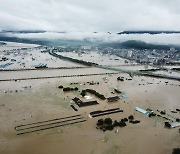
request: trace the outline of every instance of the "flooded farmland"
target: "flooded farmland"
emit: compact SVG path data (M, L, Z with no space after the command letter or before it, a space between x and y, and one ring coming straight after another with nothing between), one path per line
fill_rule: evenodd
M0 120L1 124L0 129L0 153L11 154L31 153L46 154L52 153L107 154L120 154L118 153L128 154L132 153L139 154L168 154L172 153L172 148L179 148L180 138L179 128L166 128L164 122L173 122L180 118L180 98L179 94L180 90L180 82L178 81L158 78L154 78L136 75L132 76L126 73L98 68L93 66L89 67L85 66L79 68L75 68L82 65L63 60L64 66L71 64L73 68L50 69L20 70L13 71L10 67L0 71ZM130 66L126 66L123 59L113 60L113 63L106 60L100 64L107 65L111 64L116 68L135 71L140 70L152 69L154 67L141 65ZM124 127L117 126L113 125L113 130L104 130L97 127L97 123L99 119L106 119L110 117L113 121L122 122L122 119L128 119ZM150 109L157 115L150 117L135 110L136 106L144 110ZM50 59L57 60L47 65L57 68L58 66L52 63L61 64L56 61L62 61L45 53L38 52L38 55L46 55ZM79 99L81 103L85 103L90 102L91 105L82 107L77 105L74 98ZM99 56L96 52L93 58L92 62L100 62L100 57L96 59L94 57ZM128 116L133 116L138 123L134 125ZM119 99L115 101L109 102L107 98L113 98L115 97ZM122 112L106 112L118 108ZM90 114L95 112L99 117L91 117ZM82 95L82 90L87 90L86 95ZM93 90L97 93L90 93L87 89ZM28 66L34 65L31 59ZM97 101L97 105L92 105L93 101ZM102 94L106 99L101 99ZM65 88L70 90L65 92ZM97 114L101 111L103 114ZM68 56L66 52L64 55Z

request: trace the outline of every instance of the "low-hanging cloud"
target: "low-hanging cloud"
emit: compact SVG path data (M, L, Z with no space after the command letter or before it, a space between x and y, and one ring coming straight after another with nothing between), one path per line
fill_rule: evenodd
M114 0L89 0L91 1L83 0L0 0L0 30L40 30L55 31L78 32L87 32L100 31L105 32L109 31L114 32L118 32L122 30L180 30L180 10L179 8L180 4L179 0Z
M46 32L44 33L27 33L23 34L15 33L7 33L6 35L10 37L25 38L31 39L48 40L77 40L79 41L88 40L92 42L123 42L129 40L138 40L143 41L148 43L159 44L169 44L180 45L180 41L179 43L180 38L180 34L158 34L154 35L148 34L125 34L119 35L115 33L112 33L110 34L106 32L100 32L96 33L90 32L68 32L64 33L50 32Z

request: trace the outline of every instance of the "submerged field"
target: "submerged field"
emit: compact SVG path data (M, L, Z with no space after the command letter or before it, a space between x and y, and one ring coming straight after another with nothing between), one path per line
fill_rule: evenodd
M179 128L173 128L171 129L164 127L165 117L173 121L180 118L180 112L175 110L180 109L180 82L166 79L161 79L139 76L134 76L131 78L128 74L92 67L83 67L79 68L73 68L32 70L10 71L4 70L0 72L0 153L5 154L28 154L32 153L43 154L56 153L69 154L73 153L84 154L140 154L171 154L174 148L180 148L180 137ZM43 129L42 123L39 123L37 128L42 130L24 134L16 135L20 132L30 131L35 130L34 126L21 126L24 130L18 130L16 126L45 121L53 120L51 123L60 118L68 117L70 116L76 116L85 120L81 123L75 123L71 125L60 126L60 123L46 125L45 128L54 127L50 129ZM135 119L141 122L137 124L133 124L128 121L125 127L116 127L111 131L103 131L96 128L96 122L100 119L110 118L119 122L122 118L127 118L132 114ZM113 66L131 70L144 69L144 66L116 66L119 65L124 65L124 60L120 59L119 63L113 58L105 63L102 57L99 57L93 61L97 62L102 58L101 64L107 65L111 64L110 61L114 61ZM105 96L105 98L116 96L120 97L120 100L112 102L100 99L93 94L87 93L85 98L81 96L81 91L86 89L92 89ZM114 108L120 108L123 112L100 116L95 118L90 118L89 113L93 111L113 109ZM79 107L71 100L76 97L79 98L84 102L91 101L96 101L100 104L83 107ZM134 110L136 106L146 110L148 108L152 109L155 113L162 116L149 117ZM77 88L79 89L73 91L65 92L59 86ZM73 67L80 66L71 62L63 61L63 66L69 65ZM118 88L122 93L115 93L114 88ZM119 81L116 79L120 76L125 81ZM73 110L71 107L72 103L78 111ZM96 53L92 55L85 55L89 58L98 54ZM160 114L159 111L166 111L165 115ZM31 66L34 61L30 60L28 65ZM122 97L123 92L127 97ZM54 67L57 67L61 64L59 63ZM12 81L2 81L12 79ZM57 63L55 61L49 64ZM48 57L50 61L52 57ZM40 53L43 55L46 53ZM106 55L104 58L108 58Z
M179 135L178 128L172 129L164 128L164 119L155 117L151 118L147 117L140 113L134 111L134 107L149 108L155 110L164 110L173 117L180 118L179 113L171 113L171 111L180 108L179 103L180 99L179 95L179 82L175 81L171 81L166 85L167 80L154 79L143 77L135 77L130 81L119 82L116 79L119 75L105 76L73 77L69 78L53 79L37 80L4 82L0 82L0 94L1 98L0 103L1 116L0 120L2 124L0 128L0 145L1 153L59 153L57 152L66 153L125 153L148 153L167 154L171 153L172 149L179 146ZM77 114L77 113L82 115L87 121L83 123L51 129L33 133L17 136L14 127L18 125L68 116ZM92 106L81 108L76 112L70 107L70 103L74 97L80 97L80 90L89 88L94 89L108 97L118 95L111 93L116 86L119 86L122 91L125 92L128 98L122 98L117 102L107 103L106 99L103 101L92 95L93 99L98 101L99 105ZM96 123L98 119L103 118L110 117L115 120L119 120L122 118L127 117L132 114L137 119L141 121L140 123L135 125L128 123L125 128L116 128L112 131L103 132L96 129ZM116 107L122 108L124 112L91 119L87 116L91 111L109 109ZM78 82L76 86L80 89L76 92L64 92L58 88L59 85L75 87L70 83ZM90 80L91 81L99 82L99 85L89 85ZM128 74L118 74L122 76L129 78ZM103 77L107 77L107 81L104 81ZM7 94L3 92L7 90ZM120 131L115 133L117 129ZM151 82L153 84L146 84Z

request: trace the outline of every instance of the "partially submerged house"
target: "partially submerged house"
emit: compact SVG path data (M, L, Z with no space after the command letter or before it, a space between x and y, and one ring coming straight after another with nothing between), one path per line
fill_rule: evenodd
M150 115L153 111L149 109L145 110L138 107L136 107L135 110L147 116L149 116L149 113Z
M35 68L47 68L47 64L43 64L41 63L37 65L35 65Z
M170 123L171 127L171 128L180 127L180 122L172 122Z
M118 101L120 98L117 96L113 96L115 97L111 97L107 98L107 101L110 102Z
M171 128L180 127L180 122L165 122L165 126Z
M121 88L116 87L115 89L114 87L114 91L118 93L122 93L120 89Z
M122 92L121 95L123 98L128 98L128 97L125 92Z
M87 101L89 102L85 102L81 103L79 107L84 107L93 105L97 105L100 104L96 101Z
M0 68L5 68L13 64L14 63L7 63L0 65Z
M96 101L92 101L84 102L79 99L80 98L74 97L76 98L72 99L79 107L84 107L94 105L100 104Z
M76 104L79 106L83 103L79 98L76 97L72 99L75 103Z

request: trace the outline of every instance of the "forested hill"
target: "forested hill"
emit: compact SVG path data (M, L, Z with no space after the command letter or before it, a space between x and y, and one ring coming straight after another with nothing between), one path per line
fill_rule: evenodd
M141 50L146 49L151 49L168 50L172 47L173 47L177 50L180 51L180 46L172 45L164 45L150 44L142 41L130 40L128 41L123 42L119 43L118 42L110 43L104 43L100 45L103 47L110 47L114 48L118 49L116 48L132 49L137 49Z

